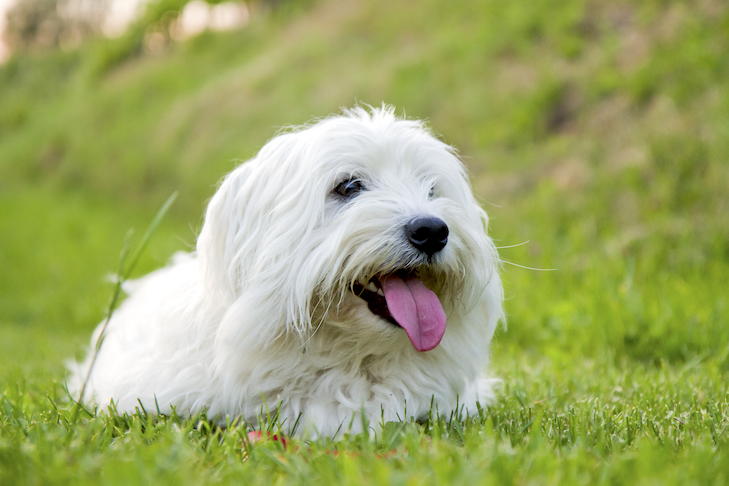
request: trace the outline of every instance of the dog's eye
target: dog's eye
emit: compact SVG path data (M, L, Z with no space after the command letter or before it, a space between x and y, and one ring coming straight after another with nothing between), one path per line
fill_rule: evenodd
M364 189L363 183L357 179L350 179L345 181L344 181L337 185L334 190L335 193L345 198L350 198L356 195Z
M434 198L436 194L436 191L435 186L431 186L428 196L430 200L431 199Z

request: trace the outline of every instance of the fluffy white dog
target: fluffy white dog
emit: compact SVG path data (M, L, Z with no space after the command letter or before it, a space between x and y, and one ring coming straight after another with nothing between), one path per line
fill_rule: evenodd
M473 197L464 167L452 148L432 136L422 122L395 118L392 107L377 109L356 108L274 137L254 158L231 171L209 203L195 253L175 255L171 264L125 286L129 296L111 318L86 390L88 399L103 406L113 401L119 411L134 411L140 402L148 412L191 414L204 410L223 422L227 417L256 421L265 400L290 427L299 419L299 432L331 436L353 424L358 431L363 412L371 425L400 418L427 416L433 402L443 414L460 404L471 410L490 395L490 381L482 378L488 359L489 342L502 315L502 292L496 248L486 233L487 217ZM68 388L78 393L88 371L100 326L92 337L89 359L73 366Z

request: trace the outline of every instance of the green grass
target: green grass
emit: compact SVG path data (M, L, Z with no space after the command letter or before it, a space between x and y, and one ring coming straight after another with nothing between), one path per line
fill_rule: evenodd
M73 419L70 410L57 405L66 401L62 386L47 379L38 383L20 378L5 393L1 406L3 415L0 463L5 484L46 483L109 483L156 482L192 484L203 482L245 482L253 484L309 484L313 481L348 484L399 483L406 484L536 482L543 484L608 484L616 482L670 484L723 484L729 474L725 432L729 424L729 403L724 384L726 376L719 368L695 363L680 367L662 369L631 366L627 369L606 369L583 362L579 375L553 366L514 366L499 401L476 416L435 418L425 424L389 423L378 437L348 436L336 442L290 440L287 451L277 442L247 445L245 427L237 423L221 431L201 417L184 419L174 416L157 420L140 412L133 416L98 413Z
M240 483L263 484L336 483L723 484L729 481L727 442L729 423L729 117L729 10L721 1L510 2L476 0L407 2L323 0L256 17L242 32L200 36L158 55L141 55L97 69L111 43L15 59L0 70L0 382L0 484L77 483ZM271 442L244 448L245 425L237 424L221 431L202 419L123 417L103 411L73 417L73 405L63 390L64 360L81 354L114 289L104 276L114 272L127 230L134 227L138 238L164 200L176 189L181 194L155 235L135 275L163 265L174 252L193 246L204 206L222 175L250 156L281 127L330 113L357 100L377 105L384 100L429 123L462 153L500 246L502 258L517 264L555 271L535 271L504 264L508 326L496 332L491 371L504 381L498 399L477 417L434 417L428 424L392 423L376 438L353 436L334 443L293 441L296 451Z

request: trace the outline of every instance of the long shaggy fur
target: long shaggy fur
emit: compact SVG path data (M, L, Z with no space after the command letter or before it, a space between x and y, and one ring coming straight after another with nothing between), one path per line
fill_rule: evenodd
M266 400L269 407L279 405L279 417L290 425L300 419L299 431L329 436L363 421L351 419L362 411L371 425L408 416L424 417L434 402L441 413L448 413L459 404L469 409L490 396L489 381L482 378L487 364L489 343L502 313L502 287L497 270L498 254L486 231L488 219L473 197L464 168L453 149L432 136L422 122L395 118L392 107L377 109L356 108L274 137L255 157L230 173L210 201L195 252L175 255L170 265L124 286L129 296L111 318L86 391L87 400L104 406L113 401L118 411L134 411L141 401L146 410L192 414L203 410L222 421L228 417L256 421ZM416 272L424 284L437 294L447 316L447 328L440 344L433 351L416 352L403 329L376 316L352 290L355 283L402 270ZM410 244L401 229L406 222L423 214L445 220L450 232L447 245L433 256L425 255ZM365 187L357 196L345 201L332 192L339 182L356 177ZM90 367L90 357L72 366L68 388L77 394ZM90 356L101 331L98 327L91 339Z

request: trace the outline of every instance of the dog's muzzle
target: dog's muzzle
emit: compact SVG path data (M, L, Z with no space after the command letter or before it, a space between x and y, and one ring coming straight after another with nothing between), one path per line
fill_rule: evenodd
M386 321L403 328L406 332L412 344L417 351L429 351L439 344L444 334L446 325L446 315L438 296L423 283L416 272L404 269L392 273L377 275L371 278L366 285L356 281L352 288L353 293L367 302L369 310ZM449 231L445 222L439 218L430 216L413 218L405 224L404 231L407 239L414 248L427 255L429 260L447 245Z

